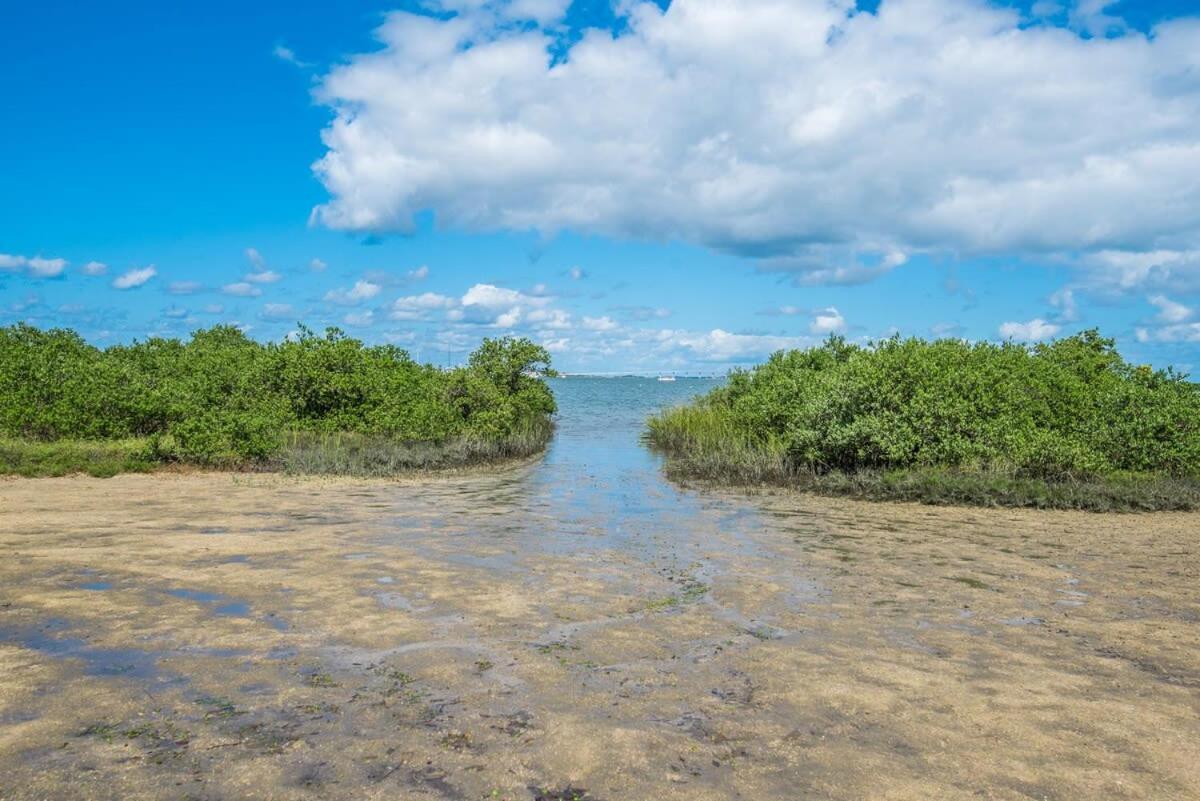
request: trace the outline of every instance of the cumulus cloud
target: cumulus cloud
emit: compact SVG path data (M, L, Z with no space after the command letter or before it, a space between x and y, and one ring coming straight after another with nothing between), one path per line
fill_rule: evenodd
M411 282L424 281L429 275L430 271L429 267L425 265L420 266L407 272L406 277Z
M61 276L69 263L64 259L58 258L48 259L39 257L35 257L28 260L27 267L31 275L42 278L49 278Z
M1192 309L1182 304L1172 300L1162 295L1158 295L1148 298L1149 302L1159 310L1157 318L1162 323L1180 323L1188 319L1192 313Z
M822 0L675 0L666 11L647 1L616 4L624 24L617 34L592 30L568 47L546 25L564 3L443 1L448 18L393 12L376 33L383 47L350 59L321 78L316 97L336 112L323 137L327 150L314 169L331 196L313 218L334 228L364 231L411 230L416 213L432 209L441 223L472 230L563 230L657 240L678 239L762 260L765 268L795 270L809 282L858 283L898 267L911 252L1037 254L1071 259L1106 252L1138 254L1200 251L1200 25L1188 18L1161 23L1151 38L1131 30L1090 38L1074 31L1115 30L1099 9L1073 16L1075 30L1025 23L1019 12L976 0L882 0L877 13L858 13L853 3ZM513 14L542 24L512 25Z
M591 317L585 316L582 320L582 324L585 329L592 331L610 331L614 330L618 327L617 323L608 316L596 317Z
M157 273L155 266L151 265L141 268L135 268L127 271L113 280L112 286L119 290L126 290L143 286L145 284L155 277Z
M706 333L684 332L669 330L658 332L657 339L663 344L688 351L697 360L710 362L729 362L758 360L778 350L802 347L812 344L807 338L752 334L732 333L719 328Z
M845 331L846 325L844 318L836 308L830 307L815 315L810 325L810 332L817 335L839 334Z
M235 282L224 285L221 289L222 294L238 297L257 297L262 295L262 290L253 284L248 282L243 281L241 282Z
M1046 321L1040 318L1036 318L1027 322L1005 322L998 328L1002 337L1019 341L1039 341L1051 338L1059 332L1061 326Z
M1163 326L1155 329L1140 327L1135 330L1136 339L1142 343L1156 342L1163 343L1200 343L1200 323L1187 323Z
M561 309L534 309L528 313L525 320L540 331L560 331L570 329L572 325L572 319L569 313Z
M55 278L61 276L68 265L69 261L59 258L44 258L40 256L31 257L9 254L0 254L0 270L13 271L25 270L29 275L38 278Z
M106 264L96 261L90 261L81 268L83 273L89 276L101 276L107 273L108 267Z
M571 279L576 281L581 280L587 276L586 270L578 266L573 266L568 270L568 274Z
M319 258L313 258L310 262L310 269L314 272L324 272L327 268L328 264Z
M418 295L401 297L393 302L388 315L391 320L417 320L424 319L430 312L449 310L458 306L458 299L447 296L429 292Z
M1180 250L1162 249L1143 251L1121 250L1105 250L1085 255L1078 264L1084 275L1084 282L1089 289L1102 295L1120 295L1134 290L1182 292L1200 291L1200 248Z
M552 298L546 296L526 294L519 291L490 284L476 284L467 290L462 297L458 308L451 311L450 318L455 320L504 328L511 328L519 324L531 310L541 309L551 304Z
M365 280L358 280L351 288L338 288L328 291L324 296L325 301L341 305L355 305L378 295L382 288L380 284Z
M271 270L263 270L249 273L244 277L247 282L262 284L278 282L282 277L280 274Z
M265 320L277 320L292 319L296 316L292 306L286 303L268 303L263 306L260 317Z
M365 310L361 311L347 313L343 319L344 323L350 326L359 327L363 327L370 326L374 321L374 310Z

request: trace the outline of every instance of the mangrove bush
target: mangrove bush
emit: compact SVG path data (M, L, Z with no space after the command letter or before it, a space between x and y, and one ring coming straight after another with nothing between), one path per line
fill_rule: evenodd
M816 490L876 497L1089 508L1189 508L1200 503L1200 387L1174 371L1131 365L1118 354L1113 341L1091 331L1037 346L892 338L862 348L834 336L819 347L775 353L764 365L732 374L728 383L690 405L665 412L649 421L647 439L669 456L668 469L676 475L737 483L779 483L807 486Z
M10 472L63 472L84 457L103 474L168 462L234 466L339 468L337 472L383 472L383 468L428 467L534 454L548 442L555 402L544 378L551 373L548 352L526 339L486 339L462 368L443 370L413 361L405 350L389 345L368 346L332 327L320 335L302 326L298 335L278 343L260 344L230 325L196 331L188 341L159 338L99 349L72 331L19 324L0 329L0 437L0 469Z

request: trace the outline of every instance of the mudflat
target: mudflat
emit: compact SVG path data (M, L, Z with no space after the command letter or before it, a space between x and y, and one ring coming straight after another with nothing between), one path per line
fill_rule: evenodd
M621 470L576 470L559 482L551 460L502 473L399 483L206 474L0 481L0 795L5 799L750 799L1200 799L1200 515L1116 515L924 507L780 495L694 493Z

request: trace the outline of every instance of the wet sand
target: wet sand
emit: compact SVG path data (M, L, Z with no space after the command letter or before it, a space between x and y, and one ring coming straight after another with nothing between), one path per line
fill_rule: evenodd
M1115 516L874 504L786 495L750 497L684 491L625 468L619 459L557 479L554 458L506 473L397 484L198 474L0 481L0 798L7 799L705 799L1200 799L1200 515Z

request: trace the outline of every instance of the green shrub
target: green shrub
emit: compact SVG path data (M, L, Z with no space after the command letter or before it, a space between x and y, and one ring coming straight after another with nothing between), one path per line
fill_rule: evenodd
M1115 350L1113 341L1090 331L1038 346L892 338L863 348L834 337L818 348L777 353L758 368L733 374L728 383L686 408L670 410L648 422L648 440L674 458L677 474L685 464L693 474L746 480L751 476L777 481L825 475L929 469L1048 482L1088 482L1119 474L1149 474L1193 480L1200 476L1200 387L1175 372L1128 365Z
M209 465L266 464L279 454L292 432L355 433L375 443L387 442L436 447L469 440L482 446L469 449L472 454L503 453L508 442L528 441L528 431L545 431L556 405L543 378L550 374L548 352L525 339L486 339L464 367L446 371L414 362L404 350L391 346L367 346L334 328L319 335L302 326L299 335L281 343L259 344L229 325L198 331L187 341L157 338L100 350L67 329L43 330L20 324L0 329L0 435L31 442L92 441L141 437L147 459Z

